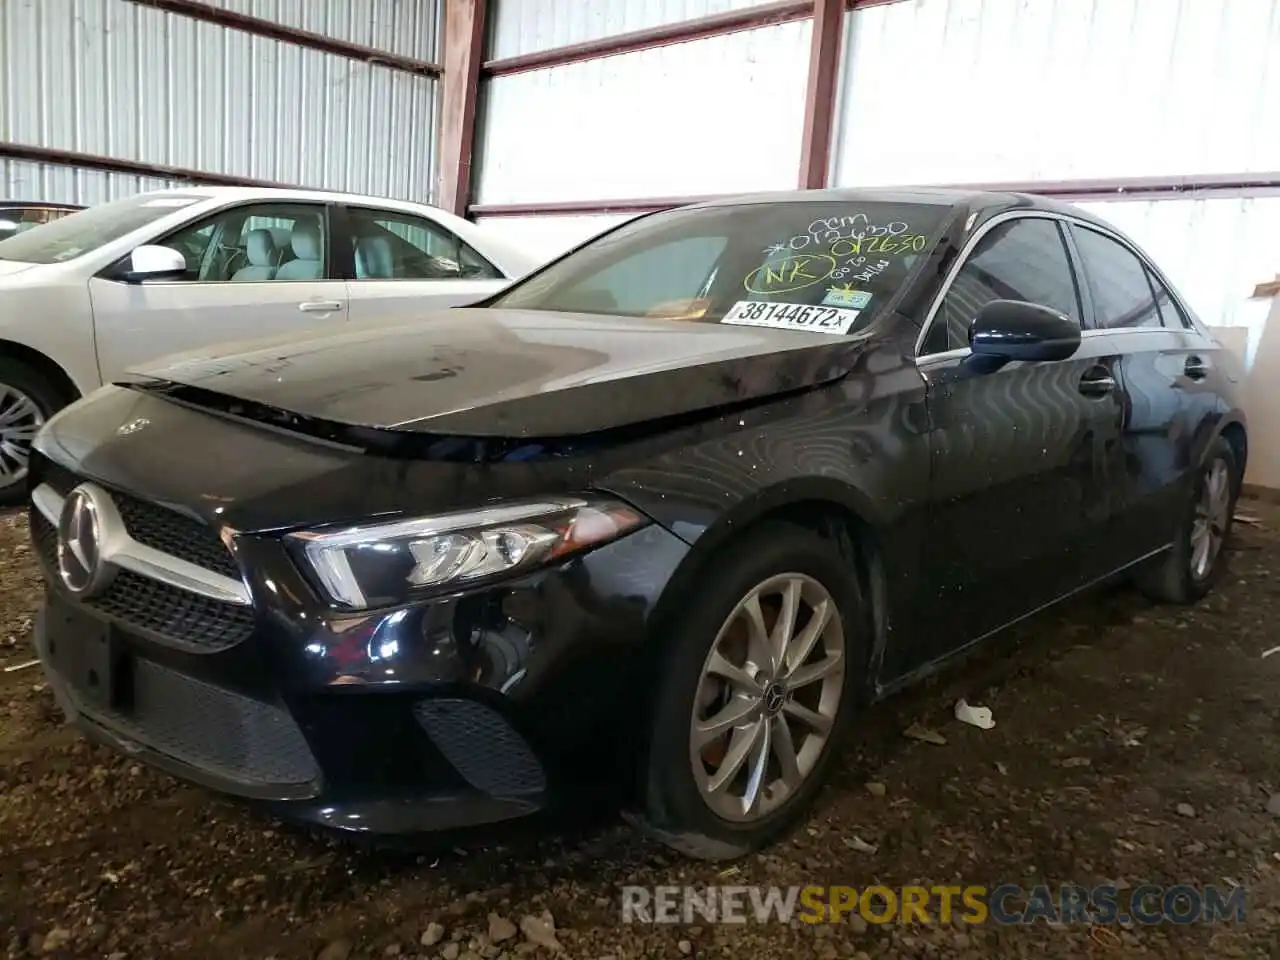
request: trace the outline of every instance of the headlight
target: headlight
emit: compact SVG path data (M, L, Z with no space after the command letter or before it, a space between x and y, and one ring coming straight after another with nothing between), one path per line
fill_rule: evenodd
M611 501L592 501L572 499L519 503L472 511L330 531L313 531L290 534L288 539L299 545L310 567L333 600L349 608L367 608L400 602L419 592L469 584L494 577L520 572L612 540L648 521L627 505Z

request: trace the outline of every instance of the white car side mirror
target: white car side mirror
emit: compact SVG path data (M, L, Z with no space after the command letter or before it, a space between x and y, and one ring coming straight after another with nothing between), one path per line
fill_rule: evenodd
M130 254L128 269L122 273L121 277L125 282L138 283L148 280L165 279L179 279L186 275L187 269L186 259L179 251L161 245L141 245Z

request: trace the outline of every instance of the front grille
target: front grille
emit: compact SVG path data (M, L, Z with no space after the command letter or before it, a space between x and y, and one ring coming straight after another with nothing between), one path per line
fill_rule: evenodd
M546 783L542 767L523 737L495 711L476 701L460 699L425 699L414 703L414 716L447 760L471 786L489 795L497 797L522 797L545 791Z
M198 521L168 508L139 499L121 491L110 489L110 494L131 537L139 543L235 580L241 580L241 573L231 553L214 530ZM40 480L54 488L62 497L66 496L83 480L56 464L47 460L41 465Z
M192 645L208 651L226 648L247 638L254 627L252 610L246 606L222 602L177 588L121 569L104 595L79 603L85 608L115 622L122 627L147 632L172 643ZM57 530L37 509L31 508L31 529L33 542L51 581L56 578L57 560Z
M56 673L56 681L62 685L76 709L120 735L218 777L252 787L307 784L318 780L319 769L299 728L284 709L215 687L142 658L133 662L131 705L127 712L112 708L86 707L84 695L64 674Z

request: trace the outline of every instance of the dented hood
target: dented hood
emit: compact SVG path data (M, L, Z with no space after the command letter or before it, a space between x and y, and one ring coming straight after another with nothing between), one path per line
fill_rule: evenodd
M574 436L749 401L826 382L847 373L860 349L859 340L813 333L682 321L461 307L394 324L363 325L246 344L220 356L209 350L159 361L138 372L146 379L173 383L335 424L475 437L533 437Z

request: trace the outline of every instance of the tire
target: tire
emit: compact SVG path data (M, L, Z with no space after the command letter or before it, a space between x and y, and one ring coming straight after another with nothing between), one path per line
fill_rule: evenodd
M828 540L792 524L769 521L751 530L711 560L697 583L694 602L681 606L688 613L675 623L656 688L644 766L642 812L629 819L648 834L685 855L708 861L740 857L773 841L804 815L822 786L864 692L871 622L849 560ZM829 616L809 656L800 656L800 644L789 648L808 674L792 673L792 689L765 683L787 671L767 667L750 687L761 695L746 694L744 680L767 656L748 639L750 615L737 612L741 604L763 586L762 626L776 627L783 598L792 587L798 600L794 637L802 641L825 597ZM718 773L729 773L732 757L748 743L747 730L767 726L766 766L759 768L759 740L725 790L706 796ZM728 707L743 711L748 722L698 748L694 746L694 725L725 719ZM741 668L738 687L705 675L713 649ZM782 786L782 744L790 740L798 756L790 785ZM740 785L745 799L753 766L765 772L749 814L734 785ZM826 737L795 712L799 707L828 717Z
M27 494L25 459L29 454L35 428L39 427L67 402L60 391L44 376L26 363L6 357L0 357L0 506L9 506L23 502ZM6 416L13 416L15 410L28 406L34 407L34 415L19 417L15 423L5 424Z
M1194 481L1180 517L1172 548L1151 566L1139 572L1135 579L1140 589L1151 598L1160 602L1191 604L1205 596L1221 576L1226 564L1235 507L1241 480L1233 449L1225 439L1218 437L1210 446ZM1196 548L1201 514L1207 511L1218 540L1202 563ZM1223 484L1217 501L1213 494L1219 483Z

